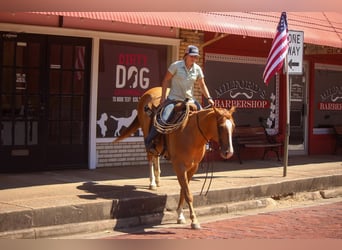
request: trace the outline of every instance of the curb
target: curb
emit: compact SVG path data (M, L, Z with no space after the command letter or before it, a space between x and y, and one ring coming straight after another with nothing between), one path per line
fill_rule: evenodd
M0 233L0 239L31 239L54 238L61 238L64 236L70 236L76 239L78 234L87 234L99 232L111 232L115 231L124 233L126 231L130 228L141 226L149 226L176 222L176 213L165 210L160 213L154 213L118 219L110 219L87 222L72 223L60 225L41 227L5 232ZM277 205L277 201L272 198L260 198L262 199L249 200L230 203L219 203L195 208L198 217L210 216L224 214L232 214L236 212L271 207ZM309 200L328 199L342 197L342 187L338 187L334 189L296 193L289 194L295 200ZM186 208L185 213L188 217L188 211Z

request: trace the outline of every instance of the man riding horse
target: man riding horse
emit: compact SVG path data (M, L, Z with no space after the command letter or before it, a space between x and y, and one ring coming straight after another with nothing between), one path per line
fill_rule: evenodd
M204 75L202 69L196 62L199 57L199 49L193 45L189 45L182 60L176 61L170 65L166 74L162 82L162 93L160 103L161 106L165 106L161 116L162 120L166 122L170 119L174 109L175 101L182 101L187 100L187 102L196 104L197 110L201 110L201 105L195 100L193 91L195 83L198 83L202 94L208 99L209 104L213 105L214 103L210 95L204 79ZM158 155L161 153L156 150L156 143L154 140L159 133L153 124L148 135L145 140L146 150L153 155ZM170 91L166 100L166 92L169 87Z
M193 196L189 186L190 180L197 171L206 151L205 145L211 140L215 141L219 146L220 156L225 159L231 158L234 152L232 140L232 134L235 126L233 116L236 108L233 107L228 110L224 108L214 108L214 103L205 84L202 70L195 62L199 56L198 48L190 44L187 49L183 60L174 62L169 68L163 81L162 86L149 89L141 96L137 107L138 115L127 129L123 131L120 135L114 142L117 142L129 136L141 127L144 134L150 173L150 189L155 189L159 184L160 179L159 152L162 146L159 142L155 145L154 139L158 133L157 129L154 125L154 120L159 119L167 123L170 118L178 106L174 101L180 101L189 100L185 106L187 111L189 107L189 103L197 104L199 110L201 107L195 100L193 96L193 84L198 83L202 93L213 107L208 109L203 109L188 115L186 122L183 122L181 127L164 136L164 143L167 147L167 153L177 177L181 190L177 210L177 223L185 223L185 219L183 211L184 202L188 203L192 229L199 229L200 225L194 210L193 201ZM152 115L148 111L154 108L159 106L157 114Z

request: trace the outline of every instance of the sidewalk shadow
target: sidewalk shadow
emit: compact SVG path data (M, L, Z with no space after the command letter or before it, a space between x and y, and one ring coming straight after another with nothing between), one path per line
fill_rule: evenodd
M141 225L138 225L146 228L155 225L160 225L163 218L163 212L166 206L167 195L158 195L148 191L138 190L138 188L147 190L149 186L140 186L126 185L122 186L104 185L93 182L86 182L76 188L86 192L86 193L78 196L83 199L94 200L99 198L112 200L112 206L109 212L111 218L115 224L113 227L113 231L129 232L130 223L137 223ZM141 218L145 215L149 215L153 213L153 219L144 225Z
M36 186L60 184L77 183L81 182L101 181L143 178L149 178L149 170L147 165L134 165L136 166L114 167L97 168L93 170L85 169L66 169L46 171L33 171L14 173L4 173L0 172L0 190L5 189ZM170 175L174 175L171 165L167 163L161 165L163 176Z

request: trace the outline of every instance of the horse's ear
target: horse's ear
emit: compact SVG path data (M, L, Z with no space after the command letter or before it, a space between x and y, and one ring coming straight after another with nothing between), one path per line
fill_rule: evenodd
M216 108L215 106L212 106L213 109L216 114L219 114L219 112Z
M232 106L229 110L229 111L231 114L235 112L236 111L236 107L234 106Z

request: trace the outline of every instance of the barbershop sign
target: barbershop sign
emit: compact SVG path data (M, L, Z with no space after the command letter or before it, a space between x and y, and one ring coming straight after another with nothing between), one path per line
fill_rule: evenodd
M260 109L269 108L270 104L269 100L266 99L265 95L265 91L255 82L248 80L230 80L223 83L215 88L214 89L215 102L216 106L219 106L228 108L234 106L238 108L251 109Z
M205 77L208 88L215 102L215 106L229 108L233 106L237 108L235 116L235 120L239 126L247 125L258 126L262 120L268 128L275 128L278 124L278 99L276 77L272 78L268 86L265 85L262 78L265 62L258 58L230 56L228 55L207 53L205 60Z

